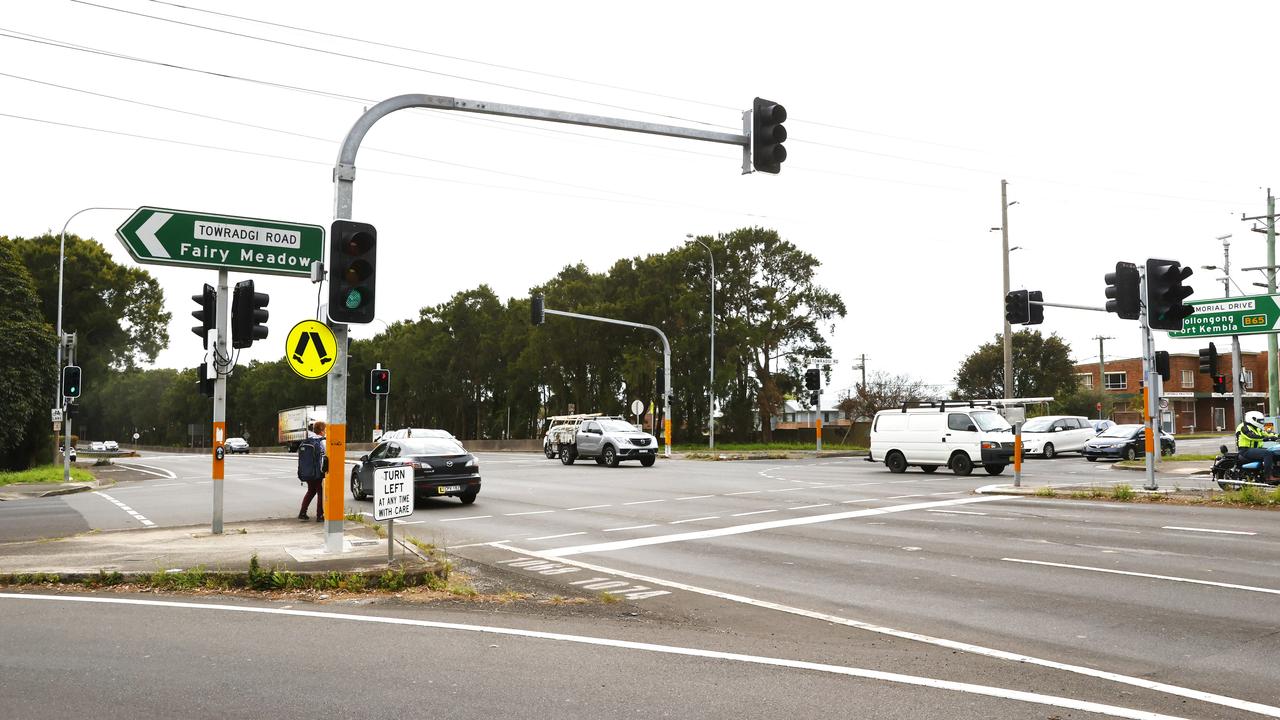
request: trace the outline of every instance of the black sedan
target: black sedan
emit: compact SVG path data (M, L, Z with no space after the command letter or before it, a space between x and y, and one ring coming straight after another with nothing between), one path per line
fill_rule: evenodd
M1083 456L1090 462L1103 458L1131 460L1145 456L1145 438L1143 425L1130 424L1128 425L1114 425L1086 442L1082 451ZM1167 433L1161 431L1160 438L1161 454L1168 456L1175 454L1176 446L1174 438Z
M450 438L424 437L394 439L380 443L352 469L350 479L351 494L357 500L367 500L373 493L374 471L380 468L409 466L413 468L415 492L418 497L433 497L456 496L465 504L471 504L476 500L481 484L478 460L464 449L457 440Z

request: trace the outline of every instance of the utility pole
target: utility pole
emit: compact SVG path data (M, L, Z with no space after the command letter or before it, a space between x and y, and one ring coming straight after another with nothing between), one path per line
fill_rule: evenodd
M1104 340L1114 339L1113 337L1105 336L1095 336L1093 339L1097 340L1099 344L1099 384L1098 388L1099 392L1099 399L1098 416L1100 420L1104 418L1103 402L1105 395L1105 367Z
M1267 193L1267 213L1261 216L1242 216L1241 221L1263 221L1264 227L1259 228L1256 224L1250 229L1254 232L1265 233L1267 237L1267 288L1269 294L1275 294L1277 286L1276 277L1275 226L1276 222L1275 199L1269 187ZM1275 415L1280 409L1280 367L1277 356L1278 348L1277 335L1268 333L1268 382L1270 414Z
M1242 422L1243 410L1242 363L1239 335L1232 335L1233 394L1233 404L1234 416L1233 425ZM1223 243L1224 259L1223 271L1224 297L1228 299L1231 295L1230 284L1230 256L1229 251L1231 234L1217 237ZM1269 335L1269 342L1275 343L1275 335Z
M865 389L866 381L866 359L865 352L859 356L860 360L859 364L857 368L861 373L861 381L859 385L860 388Z
M1003 308L1004 299L1010 290L1008 219L1007 180L1001 179L1001 202L1002 222L1001 226L1003 258L1003 288L1000 307ZM1006 317L1003 321L1003 361L1004 395L1006 399L1013 397L1013 380L1011 334L1011 327Z

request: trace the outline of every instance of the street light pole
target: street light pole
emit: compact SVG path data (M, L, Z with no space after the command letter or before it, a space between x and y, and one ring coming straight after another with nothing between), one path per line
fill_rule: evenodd
M714 255L710 247L690 234L685 237L702 246L708 252L710 264L710 294L711 298L710 313L710 346L709 373L710 377L708 391L709 413L708 423L709 433L709 449L714 449L714 424L715 404L714 400L715 330L715 278Z
M1010 289L1008 219L1007 180L1001 179L1001 185L1002 225L1001 223L1003 259L1003 294L1001 300L1001 309ZM1011 329L1009 321L1006 317L1003 324L1003 363L1004 395L1005 399L1014 397L1012 360Z

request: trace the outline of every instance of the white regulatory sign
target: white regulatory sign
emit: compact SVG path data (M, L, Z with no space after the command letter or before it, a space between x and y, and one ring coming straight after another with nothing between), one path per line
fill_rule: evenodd
M53 408L51 411L51 418L52 422L56 423L60 423L63 419L63 410L60 408Z
M632 402L631 407L632 414L639 415L644 412L645 406L642 401L637 399Z
M373 508L375 521L383 521L411 515L414 511L414 498L413 469L407 466L374 469Z

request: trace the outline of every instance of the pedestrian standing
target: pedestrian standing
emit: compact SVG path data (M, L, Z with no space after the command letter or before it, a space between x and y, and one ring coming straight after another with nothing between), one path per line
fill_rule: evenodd
M325 455L325 431L327 426L324 421L315 421L308 431L307 437L298 447L298 477L307 487L298 516L298 520L309 520L307 511L313 497L317 498L316 522L324 521L323 506L323 485L327 467L327 459Z

